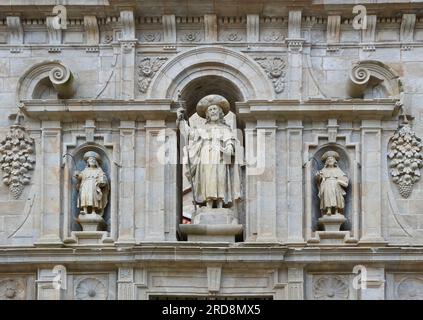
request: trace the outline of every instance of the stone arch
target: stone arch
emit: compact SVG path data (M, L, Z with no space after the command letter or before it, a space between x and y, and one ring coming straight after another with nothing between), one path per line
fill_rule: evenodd
M16 101L19 102L23 100L40 99L44 90L49 88L57 92L57 97L65 99L70 98L75 94L75 84L74 77L70 69L58 60L48 60L36 64L30 67L20 78L18 82L16 94Z
M271 100L275 98L272 85L265 73L257 64L246 56L238 52L223 47L213 46L205 46L207 47L196 48L182 53L178 55L165 64L155 77L147 93L147 98L154 99L170 98L176 100L178 91L181 91L191 82L206 76L214 76L233 84L238 88L243 100L260 99Z
M348 91L350 96L354 98L361 98L365 97L366 91L368 91L377 88L380 93L381 94L373 98L399 98L401 93L403 92L403 87L398 75L394 70L387 65L377 60L364 60L356 63L353 66L350 73Z

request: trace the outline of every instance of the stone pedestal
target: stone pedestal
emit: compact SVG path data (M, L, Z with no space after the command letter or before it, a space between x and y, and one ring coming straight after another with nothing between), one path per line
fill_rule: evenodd
M232 210L224 208L209 208L203 207L198 209L197 213L192 220L192 224L179 224L180 231L184 234L187 235L188 241L226 242L235 242L235 236L242 232L242 225L238 224L238 220L234 217L234 213Z
M356 240L350 238L350 231L340 231L342 224L346 222L347 219L341 214L336 214L334 215L325 215L318 219L319 224L323 225L324 231L316 231L316 238L307 241L311 244L326 245L341 245L346 244L356 243Z
M333 232L340 231L341 225L346 222L347 219L342 215L340 214L337 214L333 215L325 215L322 217L318 219L319 224L324 226L324 231L328 231Z
M87 231L91 232L95 231L99 231L103 230L106 224L105 223L104 219L99 215L95 213L88 214L84 214L80 213L78 217L77 221L82 227L83 231Z

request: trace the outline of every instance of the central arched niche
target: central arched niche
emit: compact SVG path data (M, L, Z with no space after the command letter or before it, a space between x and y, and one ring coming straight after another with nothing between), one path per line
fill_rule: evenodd
M238 130L237 137L243 147L244 136L243 129L245 124L236 117L235 103L245 101L243 94L236 84L226 78L212 74L203 76L195 79L186 84L180 92L180 99L184 102L191 127L199 127L206 121L199 117L196 112L196 105L202 98L208 95L215 94L225 97L230 102L231 110L225 117L226 122L233 130ZM186 167L181 165L178 174L179 185L182 197L181 201L180 220L180 224L184 220L183 215L185 218L193 211L192 196L189 182L185 176ZM241 201L234 209L237 210L239 223L245 225L245 201ZM179 135L179 159L181 164L182 156L182 150L186 142ZM245 184L245 172L241 166L241 189ZM243 235L237 237L236 241L243 241ZM180 239L183 239L182 235L179 235Z

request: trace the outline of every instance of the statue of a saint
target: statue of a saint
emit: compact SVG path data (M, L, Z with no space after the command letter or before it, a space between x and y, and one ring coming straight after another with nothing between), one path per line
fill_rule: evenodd
M190 159L187 162L187 169L186 176L192 183L195 202L201 206L223 208L227 208L232 206L235 200L240 199L240 189L239 166L235 160L235 153L238 142L235 132L224 120L224 116L229 112L230 108L229 102L221 96L217 95L208 95L199 101L196 108L197 114L201 117L207 120L203 128L191 128L186 120L184 120L184 108L178 109L177 114L178 118L177 122L182 135L186 136L188 141L185 154Z
M316 176L317 182L319 186L320 209L323 215L339 214L343 212L345 205L344 197L346 193L344 189L348 186L348 176L338 167L337 162L339 159L339 154L334 151L326 151L321 158L324 163L324 168L317 173Z
M102 216L107 205L108 201L109 185L107 177L105 173L102 169L99 164L101 160L99 154L92 151L84 153L84 160L87 164L86 168L81 172L76 172L75 175L78 181L77 188L79 191L77 207L81 210L80 214L97 214Z

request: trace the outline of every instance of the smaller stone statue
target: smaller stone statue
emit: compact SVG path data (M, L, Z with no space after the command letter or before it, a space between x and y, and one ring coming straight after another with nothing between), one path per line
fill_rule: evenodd
M324 163L324 168L317 173L316 176L317 182L319 187L320 209L323 215L329 215L343 213L345 205L344 197L346 193L344 188L348 187L348 176L338 167L337 162L340 158L338 153L334 151L328 151L323 154L321 159Z
M92 151L84 153L84 160L87 164L86 168L81 172L76 172L75 175L78 181L77 188L79 191L77 207L81 210L81 215L90 214L97 214L101 217L108 202L109 185L107 177L105 173L102 169L99 164L101 160L99 154Z

